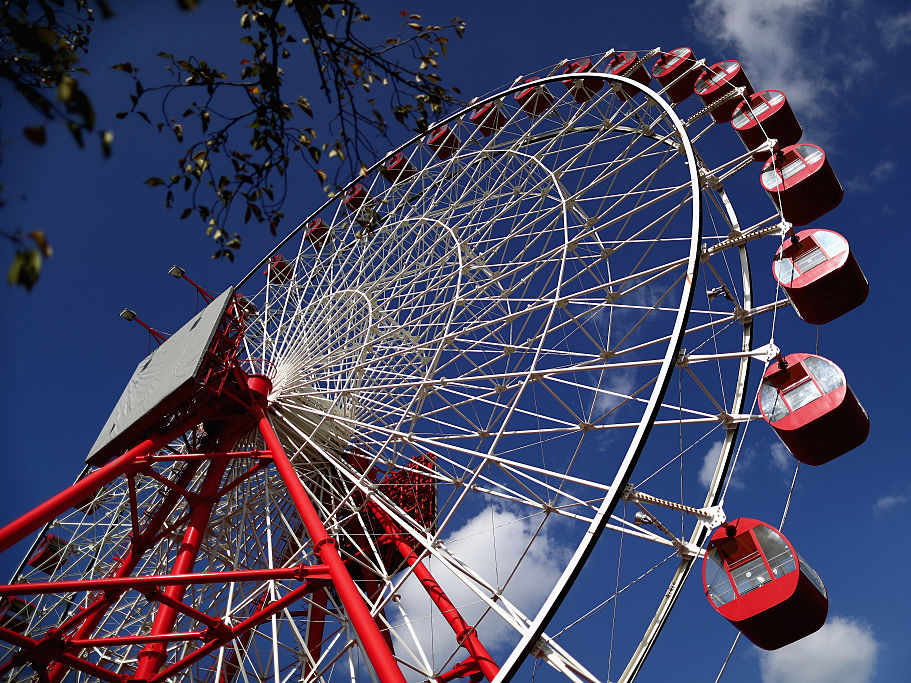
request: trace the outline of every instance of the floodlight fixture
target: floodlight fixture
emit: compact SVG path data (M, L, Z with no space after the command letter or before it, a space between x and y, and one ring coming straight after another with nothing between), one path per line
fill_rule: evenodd
M182 278L185 274L186 270L177 265L172 265L168 272L169 274L178 279Z
M132 310L128 308L124 308L120 313L120 317L121 317L128 321L133 321L136 317L136 313Z
M173 265L168 271L169 274L178 279L184 279L194 287L207 304L211 303L214 299L214 297L186 275L186 270L177 265Z

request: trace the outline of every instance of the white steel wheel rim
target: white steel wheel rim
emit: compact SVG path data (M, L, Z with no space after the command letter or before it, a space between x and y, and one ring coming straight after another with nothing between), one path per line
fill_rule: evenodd
M697 268L700 239L700 201L688 208L685 234L674 235L684 248L678 250L679 257L675 273L683 276L672 303L666 305L674 310L673 321L665 327L669 337L663 347L654 377L647 385L645 408L640 414L623 459L610 481L602 483L609 485L608 495L604 496L596 513L590 521L582 542L576 547L572 558L563 568L561 577L551 589L543 607L538 611L531 625L524 625L524 637L512 649L512 656L503 663L499 680L506 680L514 673L529 650L538 639L550 616L559 605L616 504L623 486L627 481L653 421L676 359L687 315ZM477 255L478 249L464 249L466 238L466 220L455 227L437 218L437 214L446 214L447 198L443 192L435 188L443 197L433 199L428 210L408 212L402 209L404 193L399 185L391 186L374 174L381 165L376 164L363 182L368 191L381 207L395 206L404 216L393 218L395 228L387 231L386 227L392 222L384 223L375 234L352 238L352 233L366 232L352 220L338 202L325 205L317 215L327 220L331 230L332 242L315 256L304 240L300 240L300 250L295 261L295 278L299 280L324 267L329 268L343 259L339 254L344 254L351 244L368 244L382 239L418 244L424 239L436 246L449 240L448 248L443 251L448 260L438 260L434 267L439 268L444 262L448 267L448 277L438 277L434 281L443 283L443 287L449 290L452 303L460 297L478 295L471 291L476 282L467 283L461 272L472 255ZM525 84L488 97L476 103L472 109L459 112L440 122L441 126L448 123L462 140L462 144L452 158L442 161L432 157L430 151L420 146L419 137L399 148L419 171L417 177L401 184L415 194L421 195L434 190L435 179L442 175L450 185L458 185L460 180L466 185L462 197L449 204L450 216L459 213L451 208L472 205L471 211L481 216L489 207L485 203L484 189L472 191L472 182L479 186L484 180L479 168L485 159L510 156L524 159L525 173L530 176L537 172L544 176L550 170L526 150L534 144L529 138L548 139L549 136L560 135L560 131L546 130L536 121L513 135L514 140L511 145L481 145L484 141L478 133L471 134L467 118L471 111L489 102L507 103L504 109L512 105L507 126L517 124L526 114L516 110L512 95L529 86ZM286 423L285 413L297 410L307 414L303 423L319 425L318 429L325 430L329 424L334 435L340 432L363 439L362 431L377 427L370 420L350 417L351 396L370 393L370 386L365 387L362 379L355 380L350 375L341 380L343 374L338 368L322 385L327 388L334 383L336 396L330 410L324 403L323 409L290 405L297 401L312 401L319 392L304 391L305 396L289 388L289 376L297 372L307 375L308 369L302 366L299 355L289 371L283 360L291 354L286 345L283 350L273 351L266 340L286 336L267 331L248 339L252 342L248 350L251 356L266 358L275 363L278 389L274 397L278 410L276 427L287 443L306 448L308 452L319 451L321 456L333 461L332 454L309 436L301 426ZM586 78L594 77L606 83L603 93L581 108L573 102L567 109L576 109L576 127L581 128L594 125L596 113L603 119L605 111L610 111L629 129L639 124L636 116L630 116L628 105L617 105L619 101L609 90L615 82L638 88L645 94L651 106L660 110L660 116L672 126L664 135L652 134L661 141L648 138L651 154L673 156L669 141L673 132L683 133L673 138L689 161L684 173L680 176L687 185L683 192L701 199L696 160L682 124L671 109L649 90L628 79L605 74L587 74ZM444 347L465 338L472 328L457 318L456 305L440 310L440 317L434 320L435 335L430 344L425 336L411 346L413 355L421 354L421 372L416 372L415 377L407 381L390 382L397 390L410 383L415 395L400 400L398 404L403 412L414 411L414 404L421 399L426 402L426 394L420 399L416 396L422 389L426 392L438 391L447 384L451 387L460 377L445 377L446 362L441 363ZM390 459L389 450L399 449L394 460L396 466L401 466L412 456L417 456L422 448L432 451L445 444L426 439L413 441L407 446L412 449L410 456L402 451L403 445L414 432L404 428L405 414L397 423L373 434L371 455L384 454L380 459ZM262 315L284 315L286 320L292 320L299 314L288 307L292 294L283 295L280 290L287 285L271 283L253 301L265 304ZM337 279L326 287L326 291L313 295L313 299L322 303L327 301L327 293L345 292L347 296L360 289L356 296L364 301L364 311L369 307L368 301L375 291L368 286L351 286L349 279L357 280L349 273L336 275ZM403 368L383 373L377 369L376 359L365 359L365 348L375 352L378 343L371 341L362 345L355 353L346 355L346 361L352 369L395 377ZM563 212L562 261L561 267L565 267L571 238L570 230L579 228L571 209ZM498 373L489 373L506 380L524 377L526 386L538 368L533 364L529 367ZM563 298L569 308L576 301L555 288L550 294L550 304L538 308L551 314L558 309L558 301ZM435 538L425 530L410 528L427 553L432 548ZM474 329L489 329L491 324L514 325L522 316L504 323L503 318L512 311L508 310L487 325L477 324ZM433 226L433 239L427 240L427 231L415 233L414 222L424 222ZM301 311L304 317L326 319L326 309L308 311L306 305ZM372 277L388 285L389 275L377 264L371 264L381 275ZM367 490L364 482L357 479L354 473L348 473L351 486ZM531 85L553 84L563 77L551 76ZM393 515L399 511L381 496L377 498ZM478 477L481 469L466 468L460 475ZM321 338L319 342L331 346L344 344L333 338ZM501 428L499 439L519 436ZM498 178L516 178L516 174L501 170ZM475 401L491 402L491 395L473 396ZM399 277L393 272L392 280L399 280L403 287L408 281L406 276ZM636 102L633 107L638 115L642 116L642 103ZM550 244L538 251L545 254L555 252ZM438 534L444 533L449 520L444 518ZM399 262L386 256L383 263L387 266L394 262L397 266ZM294 322L297 330L307 328L307 323ZM353 308L342 306L342 310L354 317ZM339 382L349 388L348 393L337 389ZM305 379L305 385L311 387L319 382ZM344 469L344 464L335 458L334 466ZM425 317L419 321L425 328L430 327ZM407 327L400 331L407 335L415 336ZM387 330L386 339L394 338L394 332ZM374 381L373 390L377 390L383 383ZM471 450L461 452L462 457L470 457ZM496 455L492 448L485 452L487 456ZM568 99L568 95L563 95L556 105ZM562 170L561 179L572 171ZM491 433L491 440L497 440L497 433ZM540 354L543 346L538 344L536 351ZM544 372L544 377L560 374ZM515 218L519 211L507 214ZM443 459L438 452L438 466ZM399 516L404 526L408 521ZM329 221L329 214L334 212L335 216ZM383 335L379 334L379 343L383 342ZM322 396L333 393L330 388ZM464 491L474 482L468 481ZM587 112L588 119L578 112ZM520 229L517 234L521 238L524 234ZM347 342L349 338L343 332L342 336ZM507 409L516 410L515 403ZM625 106L627 112L618 115ZM542 341L548 336L545 332L541 337ZM369 282L371 276L367 275L364 280ZM311 350L314 342L307 342ZM457 248L456 240L462 240ZM588 199L583 196L580 203Z

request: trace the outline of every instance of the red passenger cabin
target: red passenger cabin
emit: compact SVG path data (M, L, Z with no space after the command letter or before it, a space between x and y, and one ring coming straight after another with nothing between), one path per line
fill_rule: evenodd
M840 368L826 358L806 353L790 354L777 364L770 365L764 375L760 390L759 405L763 417L772 427L783 443L800 462L811 465L821 465L862 444L868 436L870 424L867 414L849 387Z
M19 633L25 633L35 613L35 607L17 596L5 596L0 599L0 627L6 628Z
M869 292L869 284L850 250L847 240L837 232L821 229L807 229L796 234L793 239L785 241L776 254L773 266L774 276L785 292L800 317L806 322L818 325L826 323L853 309L865 301Z
M652 67L652 75L665 89L665 95L673 103L680 103L693 94L696 82L701 72L695 68L695 61L692 50L688 47L681 47L662 54Z
M308 229L305 235L305 239L319 252L329 239L329 226L319 217L312 220L309 224Z
M439 159L445 160L451 157L456 151L460 144L460 140L450 129L448 125L442 125L432 131L426 139L426 143L434 152Z
M715 64L702 72L699 76L694 87L695 92L707 106L713 104L738 87L745 87L744 97L749 97L754 91L739 62L735 60L727 60ZM732 97L710 111L711 118L717 123L724 123L730 121L736 108L743 100L737 96Z
M55 570L66 560L67 552L67 543L62 539L52 534L46 534L39 543L33 554L28 561L28 565L48 574L50 574Z
M637 67L638 56L635 51L625 51L614 55L608 65L609 73L626 77L631 79L644 85L648 85L651 79L648 71L643 63L639 63ZM640 91L633 87L624 84L617 93L618 97L622 100L631 98Z
M530 117L538 116L551 107L555 98L544 85L538 85L536 86L530 86L516 93L513 97L518 103L523 111ZM528 83L532 82L536 79L528 78L523 82Z
M783 93L777 90L766 90L755 93L736 107L731 123L748 150L754 150L769 139L776 139L780 148L796 144L800 140L803 131ZM771 150L753 151L753 160L762 161L771 157Z
M490 102L483 105L474 111L470 117L471 122L475 124L483 137L488 137L502 128L506 121L506 117L497 102Z
M381 175L391 184L407 181L417 173L417 169L409 161L405 156L403 152L399 151L386 162L381 171Z
M803 560L784 536L769 525L755 519L741 518L717 529L709 541L703 567L703 582L707 596L714 609L757 646L766 650L778 649L815 632L825 623L828 609L828 600L825 588L817 573Z
M595 94L603 88L604 84L604 80L597 78L567 79L562 82L571 92L575 101L580 104L583 104L590 100ZM564 69L564 74L571 74L595 72L591 60L587 58L583 58L572 63Z
M374 208L375 204L374 199L372 198L363 184L358 183L348 191L345 197L344 204L347 211L354 214L354 221L364 227L371 228L378 224L378 215Z
M803 226L817 219L839 205L845 193L834 173L823 150L817 145L802 143L787 147L774 155L763 165L761 183L775 205L779 207L784 218L795 226Z
M293 265L285 259L281 254L276 254L271 257L265 274L271 283L282 283L287 282L293 271Z

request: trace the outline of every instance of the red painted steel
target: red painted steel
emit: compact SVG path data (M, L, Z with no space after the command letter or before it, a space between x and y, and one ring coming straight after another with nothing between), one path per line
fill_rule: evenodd
M841 370L832 362L815 354L797 353L788 355L780 364L771 364L764 374L760 392L759 405L761 413L785 445L798 460L808 465L821 465L861 445L869 435L870 423L868 416L848 385Z
M435 153L439 159L445 160L451 157L457 150L461 142L454 132L445 124L433 130L425 139L425 142Z
M680 103L693 94L695 84L700 74L700 69L695 67L695 60L692 50L688 47L681 47L662 54L652 68L652 76L666 89L664 94L672 103Z
M291 579L317 581L330 579L325 565L300 565L295 567L263 569L233 570L229 571L145 576L133 576L35 583L18 583L0 586L0 595L31 595L88 591L122 591L132 589L138 590L149 589L159 586L182 586L204 584Z
M111 683L125 683L127 677L110 671L102 667L66 652L54 650L53 656L66 664L67 668L73 668L101 680ZM0 639L17 646L24 650L40 661L50 653L41 652L40 642L6 628L0 627Z
M329 238L329 226L319 217L312 220L305 235L305 239L314 246L317 251L321 250Z
M290 605L315 589L316 587L306 584L292 591L260 610L232 628L228 629L222 634L212 634L212 639L193 652L161 671L151 679L148 683L161 683L180 673L187 667L232 640L247 632L281 610Z
M389 540L394 543L399 553L413 570L415 575L456 636L457 642L466 648L488 681L493 681L499 671L499 667L480 641L474 628L468 624L426 567L420 560L414 548L404 540L402 530L388 514L372 501L367 503L371 514L382 526Z
M783 243L777 252L773 264L773 274L790 300L798 314L805 322L818 325L826 323L848 312L864 302L869 294L869 284L844 237L833 231L815 228L801 231Z
M636 51L626 51L614 54L608 65L609 73L626 77L645 85L649 85L651 77L643 62L636 65L638 58ZM627 85L623 85L616 91L619 99L624 100L630 99L640 91L635 88Z
M703 582L711 606L756 645L767 650L777 649L817 631L825 622L828 609L828 599L821 581L815 571L800 557L786 538L771 526L754 519L740 518L716 530L710 540L703 566ZM714 576L708 579L710 567Z
M418 173L416 167L409 162L402 151L395 154L385 163L380 172L385 179L392 184L406 181Z
M217 501L215 495L220 487L221 482L228 465L228 461L216 460L210 463L199 494L199 499L193 504L189 522L173 566L172 574L178 575L190 573L205 535L212 508ZM139 652L136 679L149 679L160 670L166 657L166 651L163 645L157 643L148 646ZM171 605L161 604L150 632L152 636L171 633L179 612ZM166 588L163 595L176 601L181 601L187 584L176 584Z
M335 540L330 537L288 458L263 408L257 407L259 430L268 448L272 452L275 465L313 543L314 550L330 573L333 587L337 592L346 612L381 683L404 683L404 678L395 660L337 550Z
M14 544L53 520L60 514L82 502L103 487L125 473L131 468L136 457L147 454L168 443L175 434L170 432L155 439L147 439L118 458L108 463L14 521L0 529L0 552L4 551Z
M753 94L737 106L732 117L731 124L748 150L752 151L770 139L776 140L778 148L783 148L797 143L802 136L802 129L784 94L777 90L765 90ZM752 158L756 161L763 161L770 158L772 151L753 151Z
M132 546L127 552L115 574L114 579L120 579L130 576L140 561L145 551L154 544L149 538L158 534L180 497L176 492L170 491L151 517L142 535L132 539ZM77 640L90 638L111 606L122 592L113 590L106 592L93 603L83 610L75 614L57 629L59 634L67 633L73 627L80 624L72 637ZM51 666L48 672L49 683L59 683L66 674L69 667L62 659ZM187 485L195 475L200 465L195 462L188 464L178 478L178 484Z
M599 78L572 78L561 81L572 94L575 101L580 104L586 103L598 92L603 88L605 81ZM568 74L595 72L590 59L586 58L576 61L565 67L563 73Z
M746 88L742 97L748 97L753 94L754 90L743 70L740 62L733 60L726 60L717 63L703 71L698 78L694 87L694 92L702 99L706 106L714 104L739 87ZM711 109L710 115L715 123L725 123L731 120L735 109L743 99L735 95Z
M518 102L522 110L530 117L538 116L551 107L555 98L544 85L538 85L536 86L530 86L518 92L514 95L514 99ZM531 78L528 78L523 82L528 83L535 81Z
M796 226L803 226L817 219L839 205L844 195L844 191L837 178L824 151L818 145L800 143L782 149L768 160L763 166L760 178L762 186L787 221Z
M490 102L475 110L470 117L470 120L477 126L480 133L483 137L488 137L499 130L506 122L506 116L500 108L498 102Z

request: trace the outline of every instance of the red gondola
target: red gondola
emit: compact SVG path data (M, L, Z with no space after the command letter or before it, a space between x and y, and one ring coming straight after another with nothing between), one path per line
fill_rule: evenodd
M695 61L692 51L689 47L680 47L661 55L652 68L652 76L666 89L665 94L672 103L680 103L693 94L696 81L700 75L700 71L694 67Z
M489 102L474 111L470 117L471 122L475 124L483 137L488 137L500 129L506 123L506 117L496 102Z
M598 78L586 78L584 79L567 79L562 82L572 93L573 97L577 103L583 104L591 99L596 93L602 89L604 85L604 81ZM595 72L591 60L587 58L583 58L574 62L565 68L563 73L569 74Z
M344 205L347 211L354 214L354 221L364 227L371 228L378 224L378 215L374 208L375 204L374 200L367 191L363 184L358 183L347 192L344 202Z
M711 105L738 87L745 87L745 97L752 95L754 91L739 62L735 60L727 60L715 64L702 72L697 79L694 89L706 105ZM715 123L722 123L730 121L736 108L742 99L735 96L711 110L710 114Z
M305 238L317 251L321 250L328 240L329 236L329 226L319 217L314 219L310 222L306 233Z
M787 147L771 157L762 168L761 183L786 220L797 226L806 225L838 206L844 195L844 191L834 173L823 150L817 145L803 143Z
M18 633L25 633L35 612L35 607L17 596L5 596L0 599L0 626L9 629Z
M33 555L28 559L28 565L46 573L50 574L66 560L67 552L67 543L62 539L52 534L46 534L39 543Z
M417 173L417 169L408 160L401 151L394 155L389 159L381 170L381 174L386 180L392 184L406 181L412 177Z
M837 232L821 229L807 229L796 234L795 239L784 242L776 254L772 271L800 317L807 322L818 325L826 323L857 307L866 300L869 292L869 284L850 250L847 240Z
M703 566L703 582L707 596L715 610L725 618L758 647L768 650L778 649L815 632L825 623L828 610L828 600L825 588L817 573L803 560L785 537L769 525L755 519L741 518L716 530L709 542Z
M806 353L790 354L777 364L772 364L765 372L760 391L759 406L764 419L770 424L783 443L798 460L808 465L821 465L862 444L869 434L870 422L865 411L849 387L840 368L826 358Z
M537 86L530 86L518 92L514 95L514 99L518 102L521 108L530 118L541 114L553 105L554 97L544 85ZM525 83L533 82L535 79L529 78L524 80Z
M450 158L456 151L460 144L460 140L450 129L448 125L442 125L431 132L426 139L426 143L435 153L438 158L442 160Z
M636 51L625 51L614 55L608 65L609 73L627 77L644 85L648 85L651 79L648 71L643 63L635 66L638 59ZM622 101L631 98L639 91L633 87L624 85L620 89L617 94Z
M741 138L748 150L754 150L768 139L776 139L780 148L795 144L800 140L803 131L783 93L777 90L767 90L755 93L736 107L731 123ZM769 158L771 151L755 151L752 156L754 160L761 161Z
M293 272L293 265L285 259L281 254L274 254L270 260L267 269L264 273L271 282L276 283L283 283L287 281Z

